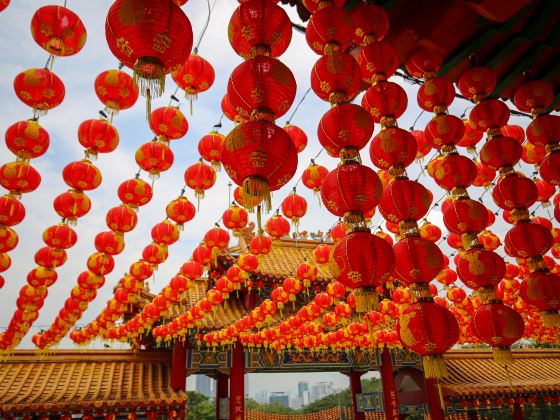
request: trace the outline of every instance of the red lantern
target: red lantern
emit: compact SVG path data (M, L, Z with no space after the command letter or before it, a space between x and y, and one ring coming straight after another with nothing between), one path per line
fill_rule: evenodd
M437 226L427 221L419 227L419 232L421 237L432 242L436 243L440 239L442 234L441 229Z
M233 106L229 100L227 93L223 97L221 103L221 108L224 115L231 121L237 123L241 123L247 121L247 118L241 116L238 112Z
M441 355L451 348L459 338L459 326L454 316L449 310L431 302L418 302L407 307L401 315L396 328L400 340L405 347L423 356L424 373L427 378L438 378L445 377L447 372L444 361Z
M375 136L370 144L370 157L374 165L378 168L388 170L393 166L406 167L413 162L417 155L417 143L415 137L409 132L398 127L390 127L383 130Z
M241 253L238 258L237 263L241 269L245 271L250 272L256 271L259 265L259 262L257 258L254 254L248 253Z
M430 151L432 147L429 141L427 141L424 131L420 130L412 130L410 133L415 137L417 144L418 149L416 159L421 159L427 155Z
M49 110L61 104L65 96L65 88L62 80L48 69L40 68L32 68L18 74L14 80L14 90L19 99L24 103L32 108L39 114L45 115Z
M516 174L500 179L492 191L492 197L495 203L501 208L507 210L512 210L524 208L528 208L534 204L538 197L538 190L534 182L530 178L526 178Z
M446 114L440 114L442 115L437 115L426 125L425 134L426 138L434 148L441 149L444 145L457 144L460 142L464 135L465 131L465 126L461 119L455 116Z
M342 241L335 245L332 256L333 260L330 266L331 271L338 281L347 287L351 288L376 286L385 282L389 277L395 267L395 256L391 247L386 241L368 232L360 231L350 232Z
M75 231L64 223L59 224L50 226L43 233L42 238L45 243L49 246L55 248L67 249L73 247L77 241L77 235Z
M437 281L445 286L448 286L452 284L456 281L458 276L457 275L455 271L450 268L447 267L442 270L438 274L436 277ZM448 291L448 295L449 297L449 293ZM466 293L465 296L466 298Z
M484 230L478 235L478 239L482 246L487 250L491 251L496 249L500 247L501 243L499 236L492 232L488 230Z
M85 27L79 17L73 12L65 7L59 6L43 6L36 11L33 16L31 22L31 32L34 39L41 47L49 53L58 56L69 56L78 53L84 46L87 36Z
M234 12L229 22L228 31L229 42L237 54L246 59L252 57L263 55L277 57L283 54L290 43L292 34L291 22L286 12L278 5L273 2L258 0L249 0L242 3Z
M139 78L142 95L158 97L163 93L165 76L186 61L192 49L193 37L191 24L185 13L172 0L158 0L147 4L140 0L116 0L109 10L106 21L105 30L107 42L111 51L117 59L128 67L134 69L135 78Z
M215 131L211 131L200 139L198 145L198 150L202 158L211 164L215 171L219 171L221 167L221 157L223 146L225 140L225 136Z
M33 287L49 287L55 283L58 277L57 272L52 268L38 266L29 272L27 276L27 283Z
M272 244L272 240L267 236L261 236L257 235L250 241L249 248L251 253L257 255L265 255L271 252Z
M325 244L318 244L312 252L312 256L314 260L317 264L323 265L329 263L330 258L331 248L329 245Z
M498 284L506 274L506 267L503 259L497 253L479 248L472 248L457 256L456 265L457 275L465 285L472 289L490 286L494 286Z
M443 211L443 216L444 224L450 232L460 235L467 233L479 233L487 226L488 216L488 211L484 205L477 201L468 198L454 201Z
M109 153L115 150L119 143L119 135L115 127L108 122L102 119L95 120L91 119L82 122L78 129L78 139L81 145L86 148L86 156L91 157L96 157L100 153Z
M174 161L174 155L170 148L163 143L158 141L151 141L139 147L135 154L135 159L140 168L150 173L149 174L150 178L157 179L161 173L169 169L172 165Z
M21 194L31 192L38 188L41 182L41 177L38 171L33 168L29 163L17 162L12 162L4 164L0 168L0 185L8 190L12 194L16 196L21 196Z
M526 133L528 142L539 147L544 147L548 144L558 140L560 133L560 119L557 115L545 114L540 114L527 126Z
M110 255L102 253L94 253L90 255L87 261L88 270L97 275L101 276L106 275L112 272L114 268L115 263L113 257Z
M198 94L206 91L213 85L215 78L215 73L213 67L207 60L195 53L190 54L185 63L171 73L173 79L177 86L184 91L187 99L191 100L196 99Z
M493 170L480 163L476 163L477 171L477 176L473 182L473 185L479 187L489 187L494 179L496 174L497 173Z
M432 73L439 71L443 63L443 56L442 56L427 48L423 48L412 56L405 64L405 68L410 75L417 78L425 78Z
M333 214L340 217L344 217L349 220L356 216L361 216L377 206L382 194L382 186L378 176L373 170L363 165L356 163L347 163L340 166L328 174L321 185L321 198L327 209Z
M10 268L11 264L11 259L8 253L0 253L0 272L2 272L6 271Z
M381 81L368 89L362 99L361 105L372 115L375 122L379 123L383 123L385 119L397 119L405 112L408 102L406 93L402 87L396 83L385 81Z
M63 170L62 175L65 182L69 187L78 190L87 191L96 189L101 184L102 180L101 173L97 167L87 160L82 160L69 163Z
M168 247L165 245L161 245L152 243L146 246L142 252L142 256L143 260L149 263L157 270L157 266L167 260L168 256Z
M48 149L50 141L48 132L35 121L31 120L27 121L20 121L7 128L5 135L5 141L9 150L19 158L25 160L36 158L44 154Z
M131 76L124 72L119 70L107 70L99 74L96 78L94 84L95 91L99 99L105 106L105 110L112 116L116 115L119 111L127 109L133 106L136 102L139 94L137 85Z
M520 86L515 93L514 98L514 104L522 112L534 113L536 111L540 111L537 113L543 113L552 103L554 99L554 90L550 83L544 81L534 80L533 81L529 81Z
M287 123L283 128L288 134L292 140L296 149L298 153L302 152L306 147L308 141L307 136L303 130L300 127Z
M550 205L550 200L555 193L557 189L552 185L540 179L536 179L534 182L537 188L538 192L538 200L542 203L544 207Z
M396 243L393 247L393 252L398 263L395 268L395 275L402 279L407 286L413 283L427 283L434 279L437 275L445 266L443 255L438 246L434 243L420 237L406 237Z
M184 196L181 196L176 199L172 201L167 205L166 209L166 213L169 218L179 225L179 228L181 228L183 224L193 219L196 213L196 210L193 204Z
M553 244L553 238L551 232L545 227L539 224L528 222L519 222L507 232L504 241L504 249L508 255L518 258L530 258L544 255L549 251Z
M474 162L465 156L452 154L445 156L436 169L434 179L439 186L447 190L453 190L453 188L459 187L468 188L476 178L478 174L477 168Z
M106 223L109 229L118 233L124 233L129 232L135 228L138 221L138 217L135 211L128 206L123 204L112 208L107 212L106 219Z
M0 12L4 10L9 6L10 2L10 0L0 0Z
M265 230L271 237L276 238L280 238L289 235L290 229L290 225L288 221L283 217L279 215L275 215L266 222L265 226Z
M157 244L170 245L174 244L179 238L179 231L176 225L166 220L161 222L154 225L151 231L152 240Z
M386 11L378 5L372 4L364 4L360 3L352 10L352 18L355 27L354 42L357 44L367 45L373 41L380 41L385 37L389 30L389 19Z
M231 104L238 114L245 118L261 119L261 116L268 116L267 119L280 117L288 111L294 101L296 92L296 81L290 69L280 61L271 57L259 56L250 59L237 66L233 71L228 82L227 95ZM254 92L259 92L255 96Z
M146 204L151 201L153 194L153 190L149 183L139 178L132 178L121 183L118 189L118 197L123 203L128 205L132 208L137 208Z
M354 26L351 15L342 8L330 3L324 6L326 7L319 8L311 17L308 24L309 30L306 30L306 40L311 49L319 55L329 54L335 51L346 51L352 42L354 35Z
M507 124L510 114L509 109L505 103L497 99L486 99L478 104L470 111L469 118L474 128L480 131L486 131L492 128L496 128L504 126Z
M458 146L465 147L470 151L475 151L475 147L483 137L483 133L477 130L472 127L469 120L465 119L463 121L465 131L462 138L457 144ZM509 134L503 133L505 135L509 136ZM502 131L503 129L506 127L502 127Z
M124 249L125 244L122 235L120 235L116 232L112 231L107 231L105 232L101 232L97 234L94 241L96 250L110 255L116 255L121 253Z
M429 209L432 199L427 189L419 182L406 179L396 179L389 184L384 191L379 206L379 211L387 221L398 223L409 220L419 220L426 215Z
M537 307L543 317L546 326L557 325L558 321L558 311L560 308L560 294L558 286L560 278L557 274L546 272L537 271L527 275L521 283L520 290L520 294L523 300L529 304Z
M234 204L233 204L223 213L222 220L226 228L235 230L244 228L248 222L248 215L245 209Z
M181 267L181 274L188 278L188 279L193 280L201 277L203 273L203 266L197 262L192 260L187 261L189 262L184 263Z
M4 225L0 225L0 253L6 253L11 251L17 247L19 240L17 233L12 229Z
M42 266L42 267L53 268L53 269L61 266L65 263L67 259L67 255L65 249L53 248L49 246L46 246L41 248L35 253L34 260L36 264Z
M61 194L56 197L53 203L53 206L58 215L66 219L70 223L76 223L76 220L88 213L91 208L91 202L85 193L75 190L69 190Z
M320 58L313 67L311 74L311 87L315 94L321 99L335 105L351 102L361 90L362 84L362 74L358 63L351 54L339 51L337 51Z
M541 178L545 181L552 185L556 186L560 186L560 152L556 151L555 152L548 154L541 163L539 171Z
M202 160L190 166L185 170L184 179L187 186L195 191L195 195L199 200L204 197L204 191L205 191L213 187L216 181L216 173L212 167L204 163Z
M178 107L166 106L153 110L150 116L149 124L150 128L159 139L161 141L166 142L179 139L185 136L188 130L188 122L183 113L179 109Z
M486 67L473 67L462 74L457 84L461 94L467 98L478 102L490 94L494 89L496 85L496 75L494 71Z
M193 257L192 255L193 260L203 266L207 266L211 263L212 259L212 249L203 244L197 246L193 252Z
M281 208L283 215L291 220L294 225L297 226L299 225L299 219L306 215L307 209L307 204L306 200L294 192L291 194L282 201Z
M480 158L482 163L486 166L494 170L498 170L501 166L513 166L521 159L523 152L523 148L514 138L503 136L495 136L486 142L480 151Z
M363 47L356 58L360 66L363 79L369 83L375 83L379 80L384 80L393 75L398 67L398 58L395 50L392 45L386 42L372 42Z
M277 190L287 183L293 176L297 168L297 153L292 141L286 132L272 123L265 121L250 121L234 128L227 137L222 154L222 162L227 173L236 184L243 187L243 206L250 211L264 200L265 206L269 211L271 205L269 192Z
M345 156L350 152L350 158L368 143L373 133L374 127L374 123L372 118L369 113L359 106L354 104L342 104L332 108L324 114L319 123L317 134L320 143L331 156L338 158L343 151Z
M322 182L329 172L325 167L312 163L309 167L305 169L302 175L302 182L307 188L311 189L317 193L320 189Z
M418 104L424 111L433 112L442 111L448 107L453 101L455 97L455 90L453 84L443 77L434 77L425 81L418 91L417 98Z
M221 250L225 250L229 245L230 237L227 231L222 229L218 227L214 227L207 232L204 237L204 241L205 245L211 249L216 248Z
M513 362L511 354L507 348L523 337L524 329L524 321L520 314L513 309L501 303L488 303L490 304L481 305L475 313L472 322L475 335L482 341L492 346L494 350L494 360L498 363L507 365Z

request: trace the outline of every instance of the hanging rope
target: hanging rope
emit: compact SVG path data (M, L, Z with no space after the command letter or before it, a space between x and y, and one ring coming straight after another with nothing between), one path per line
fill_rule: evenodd
M197 54L201 43L207 29L209 25L211 15L214 8L217 2L217 0L215 0L212 6L210 4L210 0L207 0L207 6L208 12L206 20L202 30L193 49L193 54Z
M305 99L311 90L311 87L309 87L305 93L296 106L294 110L287 121L286 120L286 124L290 124L291 121L298 110L302 103Z

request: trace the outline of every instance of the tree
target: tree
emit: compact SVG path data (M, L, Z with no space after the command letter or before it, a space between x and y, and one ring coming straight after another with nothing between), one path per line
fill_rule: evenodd
M216 416L215 404L210 402L209 398L204 395L194 391L187 391L186 418L188 420L214 420Z

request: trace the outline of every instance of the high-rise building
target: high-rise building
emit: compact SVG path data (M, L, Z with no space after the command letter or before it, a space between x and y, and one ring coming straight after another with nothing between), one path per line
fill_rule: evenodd
M199 393L204 395L209 398L213 397L212 388L212 379L207 376L202 374L198 374L197 376L196 374L195 386L195 390Z
M269 399L269 403L271 404L276 403L281 405L285 407L289 407L289 394L285 392L271 392Z
M310 398L311 402L322 399L326 396L333 394L333 382L320 382L315 384L311 387Z
M309 387L309 383L305 381L301 381L303 382L298 382L298 396L301 401L301 404L304 406L310 403Z

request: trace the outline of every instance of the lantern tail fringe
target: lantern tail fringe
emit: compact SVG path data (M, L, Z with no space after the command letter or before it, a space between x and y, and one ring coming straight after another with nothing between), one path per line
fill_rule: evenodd
M549 312L541 312L541 315L543 319L544 325L546 327L555 327L560 326L560 313L551 311Z
M378 304L378 296L374 288L359 288L355 290L356 304L356 313L363 313L367 312L371 310L377 310Z
M441 355L427 355L422 358L423 362L424 369L424 373L426 378L433 378L437 379L447 377L448 373L445 361Z
M165 76L166 78L165 68L159 60L148 57L141 57L135 62L133 76L134 81L137 85L142 96L148 96L148 94L152 95L155 97L160 97L163 93L165 89Z
M267 180L256 177L248 177L243 181L242 192L243 203L246 210L250 212L254 212L255 208L264 202L265 210L270 213L271 207L271 200L270 187Z
M211 162L211 166L214 170L214 171L218 173L221 172L221 168L222 168L221 162L216 160Z
M492 351L493 353L494 362L501 365L511 365L515 363L510 347L493 347Z

